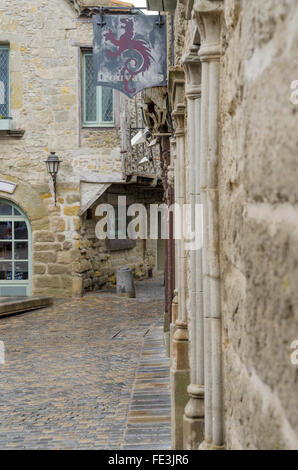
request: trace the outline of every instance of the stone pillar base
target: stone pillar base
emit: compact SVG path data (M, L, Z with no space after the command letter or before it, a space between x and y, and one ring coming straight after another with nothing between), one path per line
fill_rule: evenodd
M78 276L72 278L72 296L75 297L82 297L83 295L83 279L80 277L76 277Z
M200 445L204 439L204 387L200 385L190 384L187 389L189 396L189 400L186 406L184 411L183 424L183 448L186 450L198 450Z
M183 450L183 421L184 409L186 404L188 400L187 387L187 383L189 383L189 370L172 370L170 375L171 383L171 399L172 403L171 410L171 421L172 443L172 450Z
M199 449L200 450L213 450L211 451L218 450L225 450L225 447L223 446L217 446L212 444L205 441L204 441L200 444Z
M172 304L172 317L170 325L170 363L172 366L173 350L173 346L172 348L174 334L176 330L176 321L178 317L178 294L176 289L174 292L174 296Z
M165 352L167 357L170 357L170 331L166 331L168 332L164 332L164 336Z
M175 323L171 323L170 328L170 360L170 364L172 364L173 352L173 338L176 330L176 326Z
M187 392L187 388L190 378L190 374L188 360L188 339L187 326L184 322L177 320L175 325L176 329L173 336L172 349L171 374L171 390L172 412L171 416L172 438L172 449L177 450L183 450L183 421L184 409L189 397Z
M170 357L170 339L169 322L169 316L168 312L164 312L164 343L167 357Z
M199 419L189 418L184 415L183 420L183 450L199 450L201 444L204 437L204 419Z

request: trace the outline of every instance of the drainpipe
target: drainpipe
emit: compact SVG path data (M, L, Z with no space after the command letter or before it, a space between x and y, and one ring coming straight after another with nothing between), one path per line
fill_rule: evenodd
M220 449L223 445L222 394L221 349L221 312L220 289L219 247L218 181L217 176L219 138L218 133L219 105L220 35L221 27L222 0L197 0L194 9L194 15L197 22L201 38L201 47L199 51L199 57L202 63L201 143L201 162L200 166L201 188L201 198L204 210L203 280L204 300L204 351L205 373L205 439L199 449Z
M190 303L189 310L190 384L187 388L189 399L184 411L183 428L183 448L187 450L197 450L204 438L204 324L202 268L202 249L191 249L189 253L190 270L189 277L189 289ZM186 77L186 89L188 117L188 132L189 170L189 190L192 218L195 222L195 206L201 203L200 196L200 143L199 138L201 98L201 64L198 55L199 46L192 45L189 51L182 59ZM198 232L198 227L193 225L192 230Z

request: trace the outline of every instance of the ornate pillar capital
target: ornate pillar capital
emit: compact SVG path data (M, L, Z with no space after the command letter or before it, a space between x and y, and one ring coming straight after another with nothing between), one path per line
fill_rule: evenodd
M189 50L187 54L182 57L182 62L184 69L186 77L186 83L185 88L186 96L191 99L195 99L201 97L201 62L199 56L198 57L199 46L195 45L192 45Z
M169 95L172 108L172 115L174 123L176 136L183 136L185 132L184 119L185 121L185 103L184 99L185 95L185 77L183 68L177 66L169 68L169 81L168 79L169 87Z
M223 0L198 0L193 9L193 13L198 25L202 43L199 52L199 56L202 61L218 60L220 56L220 41L221 21L221 17L223 9Z
M180 0L180 4L181 3L184 5L185 9L185 19L190 20L191 18L191 14L193 6L194 0Z

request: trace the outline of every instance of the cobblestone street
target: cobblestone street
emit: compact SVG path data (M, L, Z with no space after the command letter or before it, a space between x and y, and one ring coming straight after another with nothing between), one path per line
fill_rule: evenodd
M162 345L162 323L163 309L161 280L147 281L148 289L140 286L138 300L115 297L112 293L92 294L78 300L58 300L53 307L0 319L0 338L5 344L6 351L5 364L1 366L0 449L117 449L133 447L131 432L126 446L126 435L134 421L130 415L135 412L135 406L130 410L135 386L139 387L138 369L143 373L155 374L155 404L161 392L161 410L156 409L156 415L161 415L161 433L165 449L170 447L168 369ZM154 361L147 360L149 365L157 359L160 363L158 376L155 369L144 370L141 357L146 337L154 357ZM157 434L155 443L153 436L148 441L154 450L154 444L161 446L161 441ZM151 435L155 434L158 420L155 416ZM147 437L151 422L146 422ZM142 441L139 430L138 449ZM154 337L150 340L150 332L153 327ZM148 290L152 292L151 299Z

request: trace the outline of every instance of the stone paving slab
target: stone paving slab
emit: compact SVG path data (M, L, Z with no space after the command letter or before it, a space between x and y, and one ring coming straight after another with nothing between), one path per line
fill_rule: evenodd
M128 424L128 415L133 391L133 387L146 333L156 324L161 324L163 313L163 302L152 300L148 302L102 295L89 295L80 300L61 300L52 307L0 320L0 340L4 341L6 350L5 364L0 366L0 449L121 449L126 445L138 449L140 438L133 440L133 416ZM169 410L168 392L158 375L154 389L155 406L166 404L165 411L160 414L156 412L152 429L160 434L166 443L170 434L168 422ZM135 403L146 403L146 398L142 398L147 389L136 390ZM141 442L144 447L154 441L145 431L146 418L143 423L144 437ZM159 369L167 371L167 364L162 360ZM150 334L145 339L145 347L149 345ZM151 362L150 368L154 371L155 361ZM141 361L141 367L146 369L146 364ZM160 416L164 417L165 423L161 422ZM114 336L121 329L121 334Z

